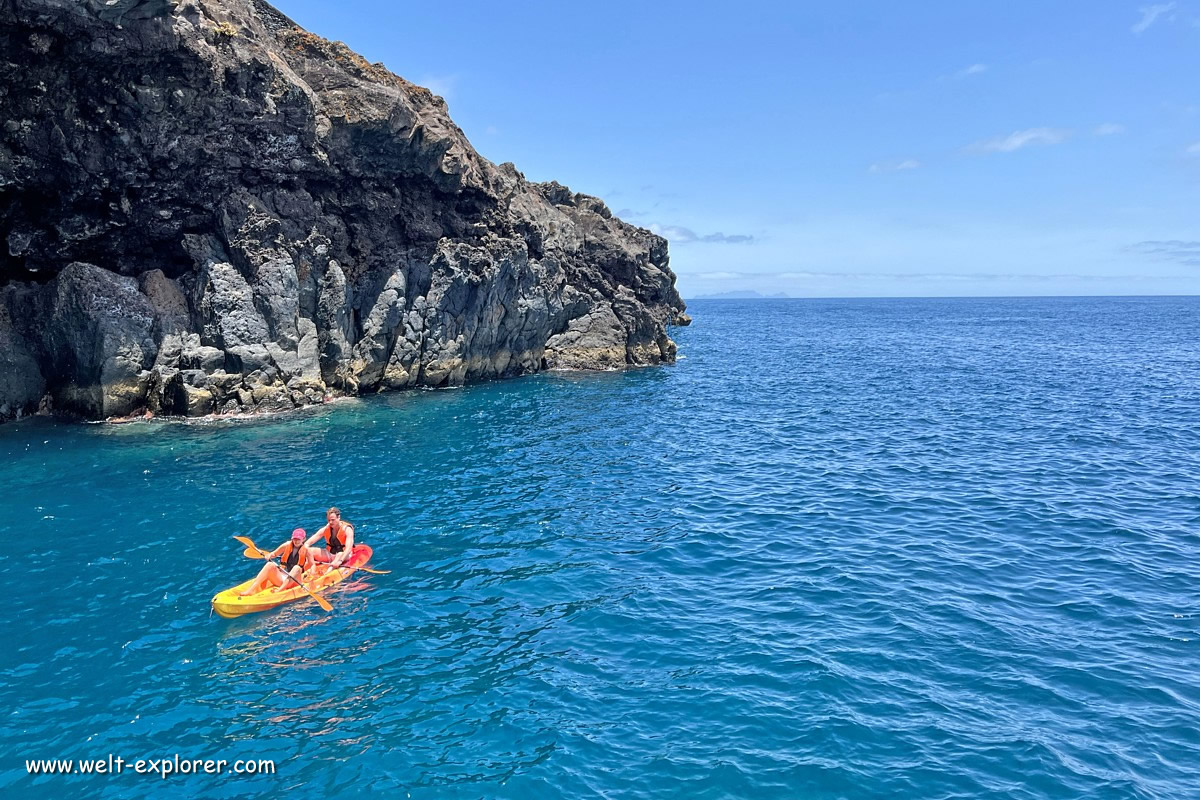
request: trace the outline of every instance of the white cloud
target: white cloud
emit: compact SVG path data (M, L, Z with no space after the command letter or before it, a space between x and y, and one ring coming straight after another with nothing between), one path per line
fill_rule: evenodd
M726 235L720 232L709 234L699 234L685 227L672 225L663 226L656 224L648 225L648 229L676 244L685 244L697 242L703 243L748 244L754 242L754 235Z
M1185 149L1185 153L1193 156L1200 155L1200 142L1196 142Z
M1097 136L1106 136L1122 134L1126 131L1125 126L1115 123L1103 123L1094 129L1093 134Z
M1131 252L1149 256L1164 260L1173 261L1190 266L1200 266L1200 241L1188 240L1149 240L1136 243L1127 248Z
M777 279L789 281L823 281L831 279L874 280L922 282L926 281L945 282L977 281L986 282L1019 280L1032 281L1070 280L1087 281L1122 280L1142 276L1075 273L1033 272L985 272L965 273L943 272L887 272L865 271L782 271L753 273L739 272L704 272L684 275L690 278L718 281L739 280L745 282L754 282L770 279ZM1144 242L1129 248L1130 251L1172 257L1168 254L1157 253L1140 245L1186 245L1192 247L1193 251L1186 251L1181 255L1192 258L1183 262L1192 265L1200 265L1200 252L1196 252L1194 248L1200 248L1200 242ZM1162 276L1153 276L1156 280Z
M1160 17L1173 11L1177 5L1174 1L1169 3L1157 4L1138 8L1143 17L1131 27L1131 32L1137 35L1139 35L1155 24ZM1173 19L1173 15L1166 18L1169 20Z
M454 92L458 79L458 75L426 75L420 77L414 81L417 85L422 86L430 90L433 94L441 96L445 100L449 101Z
M920 162L911 158L900 161L892 162L881 162L872 164L869 168L869 173L883 173L899 171L910 170L920 167Z
M1103 219L1093 225L1031 224L1027 219L985 214L981 217L943 209L935 213L889 211L881 215L868 213L840 214L835 208L794 221L767 223L752 247L672 245L671 262L684 297L740 289L808 296L885 296L1085 294L1195 294L1200 268L1126 249L1132 244L1151 239L1200 241L1200 230L1183 209L1145 208L1146 219L1127 218L1128 228ZM740 272L740 279L702 279L698 273ZM940 279L930 276L966 276Z
M941 75L937 79L938 82L946 82L963 80L972 76L980 74L985 72L989 69L988 65L981 63L973 63L953 73Z
M1012 152L1028 146L1037 145L1045 146L1059 144L1070 137L1071 131L1067 130L1047 128L1042 127L1016 131L1010 134L974 143L968 149L979 152Z

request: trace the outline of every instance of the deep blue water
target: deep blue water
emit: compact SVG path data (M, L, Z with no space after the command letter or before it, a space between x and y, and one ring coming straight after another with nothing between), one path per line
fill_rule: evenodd
M385 395L267 421L72 426L38 419L0 427L0 532L9 561L0 672L2 797L323 796L564 798L1200 798L1200 298L1104 299L696 301L693 327L676 331L683 359L673 367L594 375L555 374L453 390ZM332 615L308 602L233 622L209 616L211 594L252 574L233 533L276 545L294 526L317 527L327 504L339 504L390 574L349 582L330 595ZM276 759L275 777L26 776L23 759L107 756Z

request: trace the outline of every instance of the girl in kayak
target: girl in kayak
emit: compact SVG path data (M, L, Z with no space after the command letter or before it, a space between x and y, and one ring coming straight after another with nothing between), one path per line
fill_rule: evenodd
M333 567L338 567L351 556L354 545L354 526L348 522L341 520L340 511L337 507L331 507L327 512L327 524L318 530L304 545L311 547L318 539L324 538L326 545L324 550L316 549L312 551L314 560L319 563L329 564Z
M314 566L314 551L308 547L304 540L306 533L303 529L297 528L292 533L291 539L278 547L270 553L271 558L280 558L280 565L268 561L248 589L238 592L239 596L246 596L258 593L269 586L281 587L297 585L294 581L288 578L289 574L298 581L302 580L303 573Z

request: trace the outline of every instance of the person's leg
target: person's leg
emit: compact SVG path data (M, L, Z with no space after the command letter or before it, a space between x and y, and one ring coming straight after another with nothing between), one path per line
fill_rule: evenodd
M246 596L260 592L267 586L269 574L275 569L275 564L267 562L255 577L254 581L247 590L238 593L239 596Z
M297 564L288 573L296 580L285 579L286 588L293 588L299 585L302 581L303 570L301 566Z
M327 565L334 557L326 549L312 550L313 561L315 562L312 571L315 576L321 576L327 573L329 569Z
M286 572L280 567L273 564L273 569L268 578L271 585L277 589L282 589L287 588L291 583L286 577Z

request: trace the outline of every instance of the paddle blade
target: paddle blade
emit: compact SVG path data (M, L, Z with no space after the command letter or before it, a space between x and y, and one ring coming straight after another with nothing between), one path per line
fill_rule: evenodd
M247 537L234 535L232 538L246 546L246 551L242 554L251 558L265 559L270 557L269 553L261 550L252 540Z
M332 607L330 603L307 587L304 583L296 578L288 572L284 572L284 575L304 591L318 603L322 609L328 612L332 611Z

